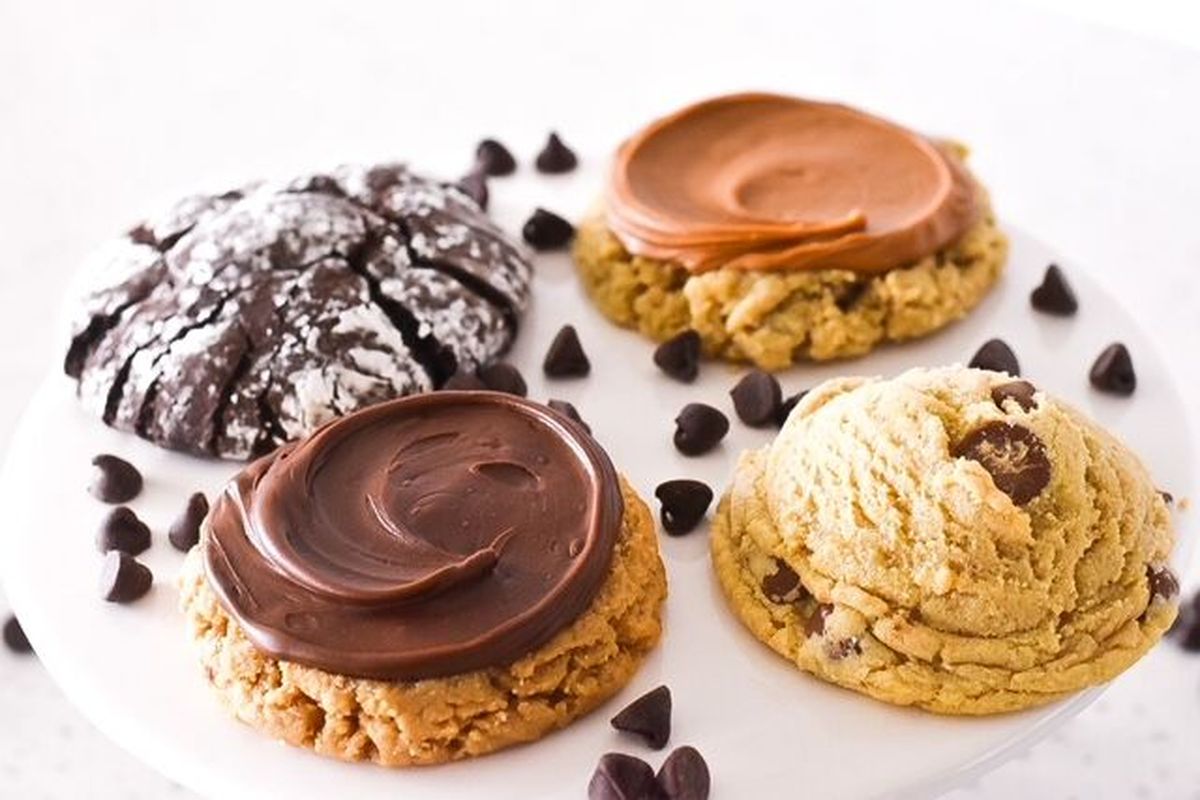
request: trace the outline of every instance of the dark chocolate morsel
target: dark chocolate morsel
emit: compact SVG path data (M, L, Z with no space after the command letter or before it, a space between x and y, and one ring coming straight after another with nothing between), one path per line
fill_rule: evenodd
M1157 568L1152 566L1147 568L1147 577L1149 590L1152 598L1156 597L1168 600L1178 595L1180 587L1176 577L1170 568L1165 566Z
M132 556L114 549L105 556L99 582L100 595L106 601L118 603L127 603L135 601L145 595L151 587L153 580L151 571Z
M1037 406L1034 396L1037 390L1029 381L1018 380L996 386L992 389L991 396L996 406L1004 410L1004 401L1011 399L1024 411L1029 411Z
M1133 394L1136 388L1137 381L1131 357L1127 348L1122 343L1113 343L1103 350L1094 363L1089 374L1090 383L1100 391L1121 396L1128 396Z
M575 328L571 325L564 325L555 336L544 358L543 369L546 376L558 378L581 377L587 376L590 371L590 362L582 346Z
M993 338L982 345L969 362L968 367L1005 373L1015 377L1020 376L1020 370L1017 358L1012 349L1001 339Z
M1038 495L1050 481L1051 465L1043 443L1037 435L1027 428L1001 421L993 421L984 424L969 433L953 447L952 455L977 461L989 473L996 487L1009 496L1016 505L1025 505Z
M443 385L441 389L445 390L468 391L473 391L484 390L488 388L484 381L473 371L465 371L460 369L453 374Z
M730 393L738 417L746 424L753 427L762 427L776 422L782 402L782 391L778 381L774 376L760 369L754 369L747 373L733 388Z
M477 169L468 173L458 180L455 186L470 198L483 210L488 209L489 197L486 175L482 170Z
M528 391L527 386L519 370L510 364L503 362L499 362L479 368L478 376L488 390L500 392L525 397Z
M1171 507L1174 503L1174 497L1172 493L1168 491L1163 490L1159 490L1159 493L1165 504Z
M670 737L672 701L670 690L664 684L645 694L628 705L610 720L612 725L617 730L637 735L644 739L648 747L655 750L663 749Z
M575 232L573 225L565 219L556 214L542 208L537 208L524 224L522 230L522 238L537 251L545 251L563 248L569 243Z
M637 757L620 753L607 753L602 756L588 786L588 800L659 800L661 796L653 769L645 762Z
M586 432L591 433L590 427L582 418L575 406L568 401L553 399L547 400L547 406L563 416L581 426Z
M767 599L776 604L788 604L796 602L805 597L807 593L801 582L797 573L782 559L774 558L775 571L771 574L764 577L761 583L761 588Z
M714 496L713 490L706 484L700 481L688 479L675 479L660 484L654 492L661 505L660 517L665 531L670 535L677 536L691 532L703 519Z
M93 478L89 488L92 495L103 502L115 504L128 502L137 496L143 488L143 479L139 471L130 463L116 456L101 453L93 458L92 463L95 468Z
M118 506L110 511L103 520L97 533L96 541L97 547L101 553L116 550L132 555L137 555L149 548L151 544L151 533L149 528L128 506Z
M3 640L7 648L14 653L23 654L33 653L33 649L20 624L15 616L9 615L3 626Z
M505 176L513 173L516 168L516 162L510 151L501 143L494 139L483 139L476 148L476 164L479 172L491 176Z
M833 612L834 608L831 604L822 603L817 606L805 620L805 632L807 637L818 636L823 635L827 618Z
M574 152L563 143L557 133L551 132L548 137L547 141L540 153L536 156L535 165L538 171L547 174L559 174L572 171L577 165L578 160Z
M848 637L840 640L829 646L826 652L829 658L834 661L840 661L852 655L861 655L862 651L861 643L857 637Z
M191 495L183 511L169 527L168 538L173 547L185 553L199 542L201 524L208 512L209 506L206 496L198 492Z
M1078 310L1078 303L1075 293L1067 281L1061 269L1054 263L1047 267L1042 283L1032 291L1030 298L1032 306L1039 311L1060 316L1071 316Z
M659 345L654 352L653 361L664 373L682 382L692 382L698 375L702 341L699 333L693 330L686 330Z
M689 456L701 455L713 449L729 431L729 422L726 416L717 409L702 403L691 403L686 405L675 419L676 429L674 436L674 443L678 451Z
M667 758L661 766L657 776L658 782L668 800L707 800L711 787L710 771L704 758L694 747L685 745L675 749Z
M794 409L798 404L807 394L809 390L804 390L793 395L783 400L780 406L775 420L777 427L782 428L785 423Z

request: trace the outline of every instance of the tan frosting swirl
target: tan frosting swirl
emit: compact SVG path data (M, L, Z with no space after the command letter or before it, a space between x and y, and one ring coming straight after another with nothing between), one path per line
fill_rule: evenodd
M716 98L693 105L649 125L622 145L616 156L607 197L609 226L632 254L679 262L694 272L723 267L751 270L841 268L874 273L909 264L949 244L963 234L977 215L974 183L957 159L924 137L886 121L845 106L770 94L748 93Z

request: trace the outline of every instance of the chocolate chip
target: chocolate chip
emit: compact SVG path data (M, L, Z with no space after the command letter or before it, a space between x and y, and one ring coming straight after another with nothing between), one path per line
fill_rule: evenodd
M107 454L94 456L92 463L95 468L93 478L89 490L92 495L103 502L115 504L129 502L141 492L143 485L143 477L133 465L119 457Z
M701 754L693 747L685 745L674 750L663 763L657 775L657 780L668 800L708 800L712 779L707 765Z
M1002 340L995 338L984 343L974 355L968 365L968 367L1005 373L1015 377L1020 375L1019 363L1012 349Z
M1037 406L1034 396L1036 389L1031 383L1021 380L1002 384L993 388L991 394L992 399L996 406L1004 410L1004 401L1011 399L1024 411L1029 411Z
M586 432L591 433L590 427L582 418L575 406L569 402L555 399L551 399L547 402L547 406L563 416L581 426Z
M602 756L588 786L588 800L658 800L661 795L653 770L647 763L636 757L620 753L607 753Z
M782 403L782 392L779 384L773 375L759 369L753 369L740 379L730 392L736 414L744 423L752 427L761 427L775 423Z
M27 654L32 653L33 649L20 624L15 616L9 615L3 626L3 640L7 648L11 651L18 654Z
M191 495L183 511L170 526L167 537L174 548L185 553L199 542L201 524L209 511L209 506L206 496L198 492Z
M838 641L832 644L827 648L826 652L829 658L834 661L840 661L852 655L861 655L862 651L861 643L857 637L849 637Z
M764 577L761 583L761 588L767 599L776 604L790 604L799 601L807 595L798 575L783 559L773 558L775 571L771 574Z
M1157 597L1168 600L1176 596L1179 592L1179 584L1176 577L1169 567L1147 567L1147 574L1148 585L1152 598Z
M488 209L489 195L485 173L481 170L477 169L461 177L454 185L470 198L483 210Z
M1200 615L1193 612L1184 620L1178 634L1180 646L1187 652L1200 652Z
M1159 490L1159 494L1166 505L1170 506L1174 505L1174 498L1173 494L1168 491L1163 490Z
M650 691L632 702L611 719L611 724L615 729L642 737L650 748L657 750L662 749L670 738L672 701L670 689L664 685Z
M516 162L510 151L501 143L494 139L483 139L476 148L476 164L479 172L491 176L505 176L513 173L516 168Z
M782 428L785 423L794 409L803 398L808 394L808 390L804 390L789 397L780 404L775 420L776 426Z
M717 409L703 403L691 403L686 405L675 419L676 429L674 436L674 444L678 451L689 456L701 455L713 449L729 431L729 422L726 416Z
M1025 505L1040 493L1050 481L1051 465L1042 441L1028 428L1000 421L991 421L968 433L953 449L954 457L965 457L980 463L991 476L996 487L1009 496L1016 505Z
M470 371L466 371L459 369L442 385L441 389L455 391L473 391L484 390L488 388L484 381L474 372Z
M1032 306L1039 311L1060 316L1069 316L1075 314L1078 309L1078 303L1075 293L1067 281L1061 269L1056 264L1052 264L1047 267L1042 283L1032 291L1030 298Z
M819 604L805 620L805 629L806 637L819 636L823 635L827 618L833 612L834 608L831 604Z
M557 134L553 132L548 135L546 144L536 158L535 165L538 171L547 174L559 174L572 171L578 163L575 153L565 145Z
M1101 391L1122 396L1132 395L1136 388L1136 377L1130 353L1122 343L1114 343L1105 348L1095 361L1089 373L1090 382L1095 388Z
M565 247L574 235L575 230L571 223L556 214L541 208L537 208L525 223L522 229L523 239L536 250L543 251L558 249Z
M137 555L149 548L151 543L151 533L149 528L128 506L118 506L111 511L102 522L97 534L96 541L98 549L102 552L117 550L133 555Z
M114 549L106 554L100 576L99 586L101 597L106 601L118 603L127 603L135 601L145 595L152 585L153 579L151 571L132 556Z
M654 352L653 357L654 363L664 372L671 377L686 383L692 382L698 375L702 343L699 333L693 330L686 330L659 345Z
M713 490L706 484L700 481L688 479L677 479L660 483L654 492L661 505L660 517L665 531L669 534L675 536L686 534L695 529L705 515L714 495Z
M480 368L478 376L488 390L512 394L523 397L527 395L527 386L518 369L510 364L503 362L499 362Z
M564 325L555 336L546 354L543 364L543 371L547 376L557 378L584 377L590 373L590 362L582 347L575 328L571 325Z
M134 243L157 247L157 240L152 230L146 223L142 223L129 230L127 235Z

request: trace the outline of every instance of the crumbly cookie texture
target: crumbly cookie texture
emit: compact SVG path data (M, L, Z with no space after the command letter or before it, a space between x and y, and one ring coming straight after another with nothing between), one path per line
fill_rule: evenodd
M661 636L661 606L666 595L666 575L659 557L654 522L646 505L629 486L623 485L625 513L609 576L587 611L540 648L510 665L448 677L415 681L384 681L353 678L269 657L254 648L238 624L224 610L206 581L200 543L187 557L181 579L181 603L205 673L221 701L236 718L290 744L348 761L369 761L389 766L432 764L481 755L518 743L533 741L591 711L625 685Z
M678 264L631 255L607 226L603 213L593 214L579 224L573 248L577 268L592 299L608 318L660 342L690 328L700 333L707 355L738 362L752 362L763 369L780 370L804 358L819 361L863 355L884 341L901 341L926 335L962 317L976 306L1000 276L1007 256L1007 242L985 200L981 218L954 244L909 266L874 275L842 270L751 271L725 268L693 275Z
M1038 391L1033 406L992 390L1012 381L1007 375L957 368L911 371L892 380L844 379L824 383L801 401L773 445L744 454L715 520L712 548L713 565L732 609L754 635L808 673L879 699L948 714L988 714L1039 705L1114 677L1139 659L1167 630L1176 616L1175 581L1167 566L1173 539L1168 508L1139 460L1118 440L1067 406ZM1023 433L1005 463L951 455L957 442L995 422L1032 432L1042 449ZM1048 479L1033 498L1018 506L1021 493L990 473L1026 460L1049 464Z

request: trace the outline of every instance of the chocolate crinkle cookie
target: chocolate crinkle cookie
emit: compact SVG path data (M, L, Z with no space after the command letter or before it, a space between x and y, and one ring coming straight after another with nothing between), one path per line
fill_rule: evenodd
M493 224L471 198L455 187L420 177L400 165L348 167L282 184L260 183L226 193L186 198L161 217L145 221L99 254L91 285L76 311L64 371L76 380L83 405L113 427L128 430L168 448L232 459L254 457L306 434L329 419L390 397L435 389L457 370L472 370L495 359L509 347L528 298L532 267L526 251Z

